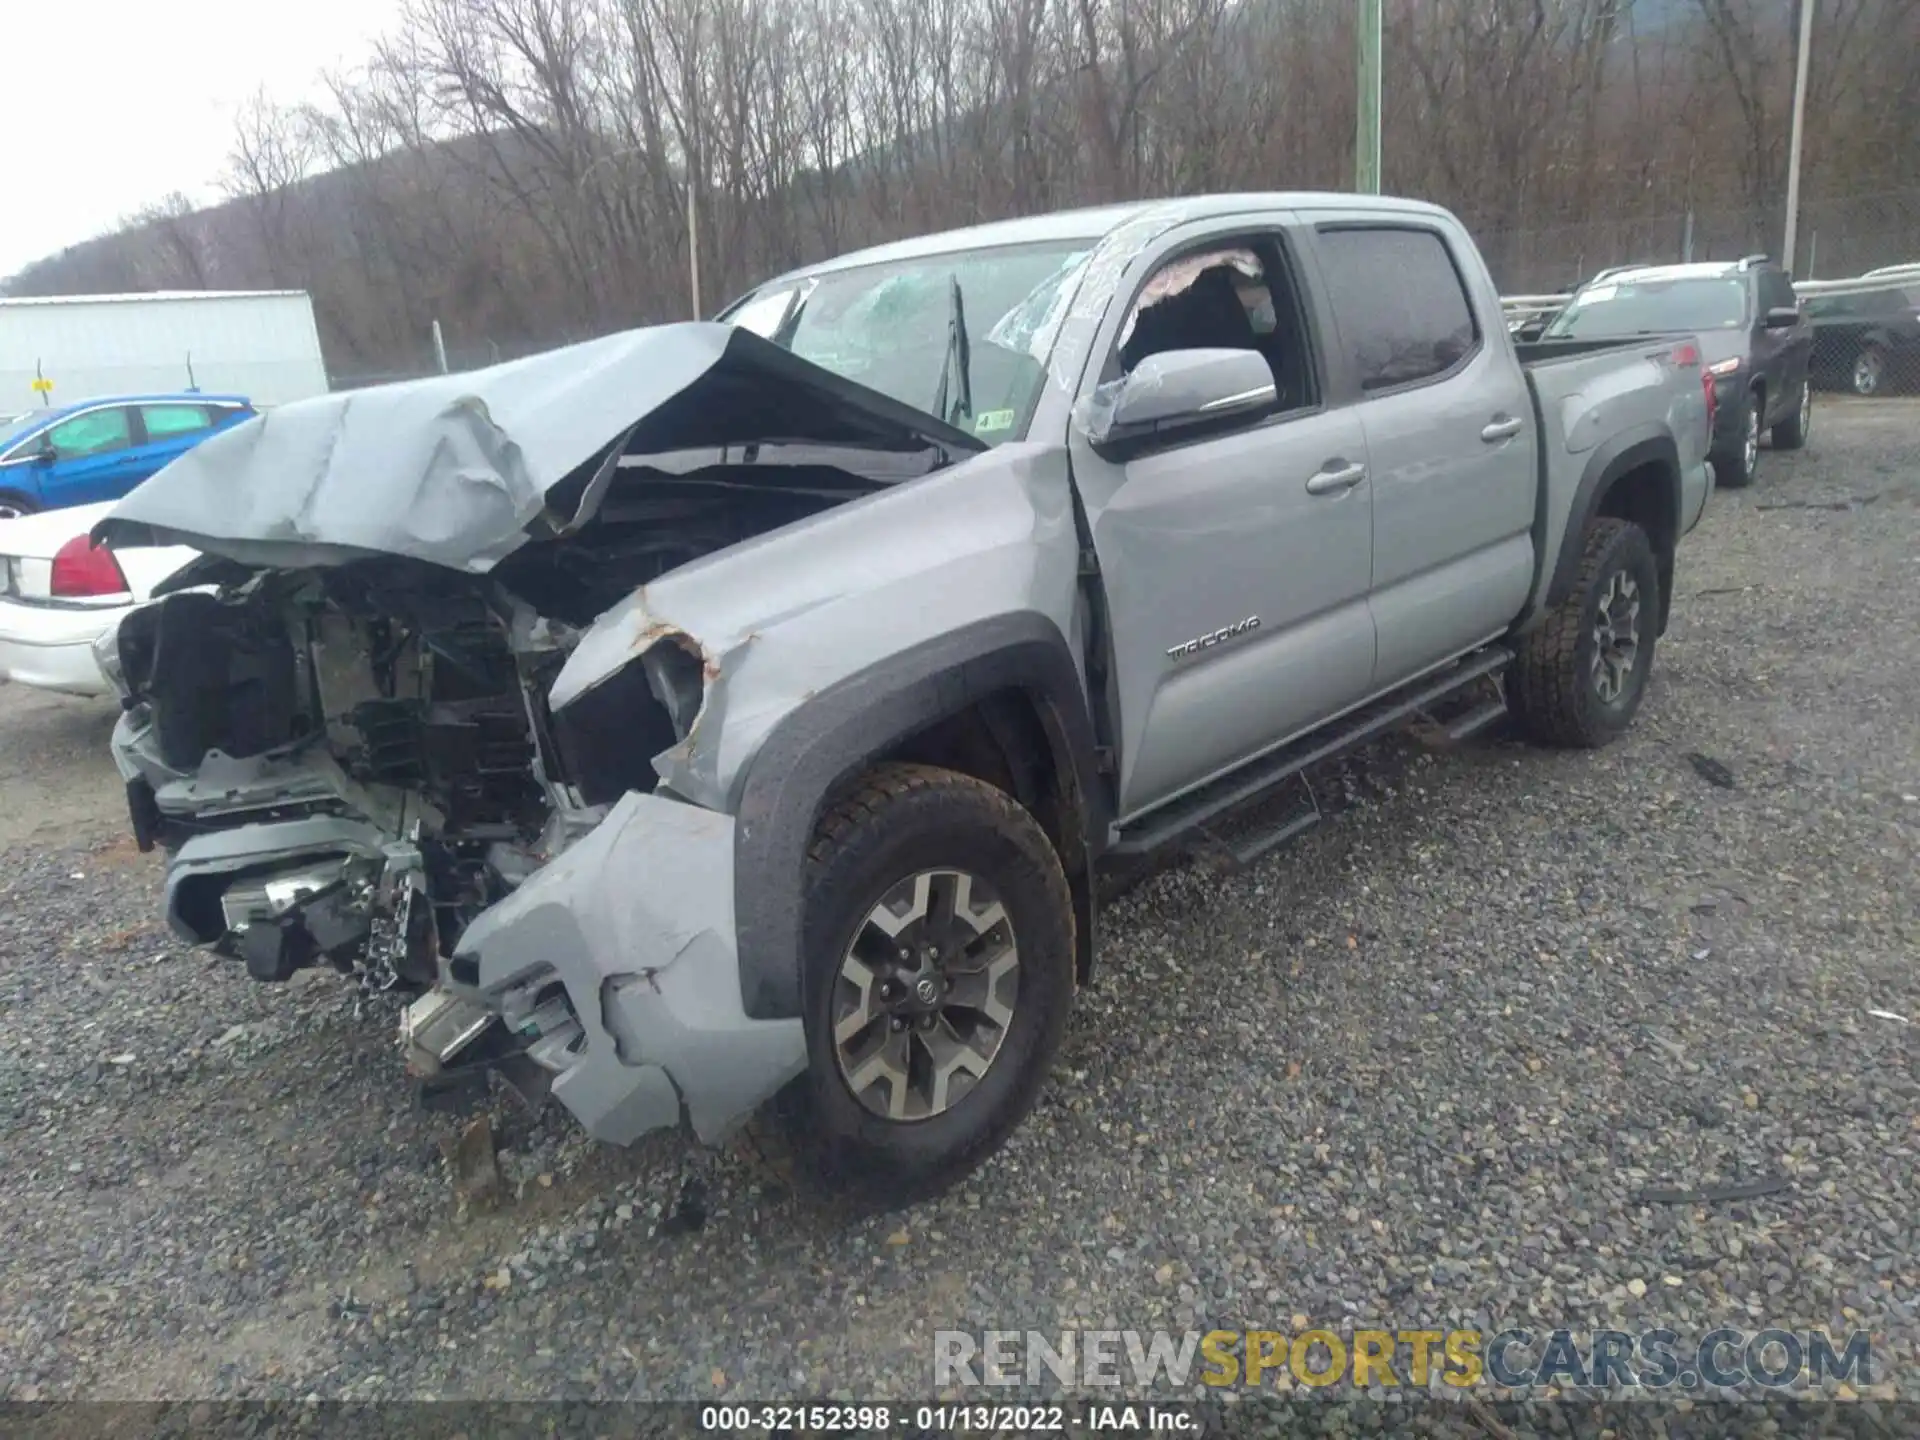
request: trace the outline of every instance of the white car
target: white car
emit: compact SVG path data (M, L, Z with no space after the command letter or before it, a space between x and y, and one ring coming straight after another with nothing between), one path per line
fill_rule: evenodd
M114 508L114 501L0 520L0 677L36 688L79 696L105 696L114 692L95 658L93 646L132 607L151 598L153 588L199 554L186 546L109 550L91 545L89 530Z

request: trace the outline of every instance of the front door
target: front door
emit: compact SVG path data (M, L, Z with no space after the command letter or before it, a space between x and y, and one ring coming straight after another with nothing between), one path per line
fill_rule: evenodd
M208 407L197 403L165 402L139 406L140 434L136 453L137 463L130 475L129 487L149 478L205 438L215 421Z
M1788 418L1796 412L1807 376L1812 347L1812 322L1802 313L1796 324L1770 328L1766 322L1769 311L1801 309L1792 282L1783 270L1765 268L1757 276L1757 311L1753 337L1754 371L1761 378L1765 391L1765 412L1761 420L1764 427Z
M52 463L37 468L42 508L51 509L94 503L121 497L140 477L131 409L122 405L110 405L77 414L51 427L46 433L52 452Z
M1149 354L1178 349L1251 348L1264 354L1275 374L1276 399L1268 410L1203 434L1172 435L1157 448L1102 459L1076 431L1071 461L1101 569L1112 634L1118 719L1119 819L1130 820L1364 699L1374 667L1374 629L1368 606L1372 500L1360 421L1352 409L1325 408L1317 337L1276 215L1272 228L1215 235L1178 230L1136 266L1125 304L1109 317L1083 385L1113 384Z

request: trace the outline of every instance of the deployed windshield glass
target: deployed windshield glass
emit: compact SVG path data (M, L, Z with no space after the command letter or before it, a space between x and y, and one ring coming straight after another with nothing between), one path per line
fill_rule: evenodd
M1738 328L1745 322L1745 283L1736 277L1608 280L1578 293L1544 333L1550 338L1592 338L1650 333Z
M841 271L758 292L721 318L762 335L817 365L942 418L991 445L1023 437L1042 389L1047 354L1091 248L1086 241L1072 241L941 255ZM955 318L963 322L964 343L956 343Z

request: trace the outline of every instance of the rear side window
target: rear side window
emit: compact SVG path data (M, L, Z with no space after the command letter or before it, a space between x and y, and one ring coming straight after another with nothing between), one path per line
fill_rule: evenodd
M1418 383L1449 371L1473 352L1480 340L1466 289L1444 241L1433 231L1402 227L1322 228L1321 265L1343 346L1358 372L1363 390L1372 393Z
M158 441L210 428L212 421L206 408L198 405L169 404L141 406L141 413L148 440Z

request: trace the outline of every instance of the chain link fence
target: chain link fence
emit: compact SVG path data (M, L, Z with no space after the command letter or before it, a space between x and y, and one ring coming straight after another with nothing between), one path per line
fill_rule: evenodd
M1810 199L1803 204L1794 273L1816 329L1815 378L1821 388L1860 394L1920 393L1920 274L1870 275L1873 271L1920 264L1920 189ZM1552 297L1566 294L1600 269L1622 264L1725 260L1780 251L1782 216L1723 206L1478 232L1477 236L1503 295L1533 297L1542 303L1511 308L1533 314L1550 313ZM507 339L445 335L446 370L456 372L484 367L593 337L556 328L552 334ZM368 366L345 360L330 370L332 389L351 389L431 375L442 369L430 335L422 335L412 364Z
M1599 269L1614 265L1735 259L1753 253L1780 254L1784 216L1771 207L1761 212L1739 207L1701 207L1687 210L1605 217L1573 223L1554 223L1481 233L1478 238L1503 293L1541 293L1567 290ZM1796 279L1851 278L1877 268L1920 262L1920 188L1807 201L1802 204L1794 270Z
M1814 351L1809 367L1818 389L1867 396L1920 393L1920 189L1811 199L1802 205L1793 271L1800 298L1814 326ZM1551 313L1555 300L1607 266L1738 259L1751 254L1780 255L1783 215L1710 207L1670 213L1610 216L1591 223L1546 225L1484 235L1482 241L1512 317L1533 320Z

